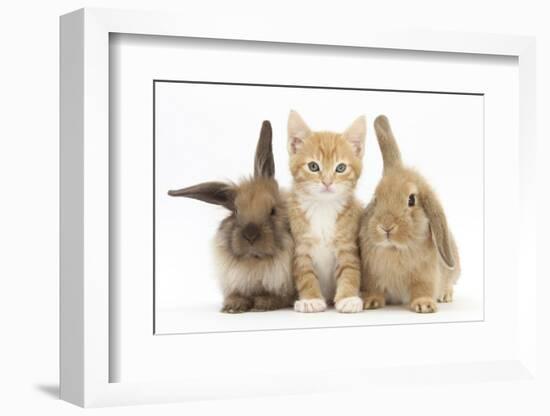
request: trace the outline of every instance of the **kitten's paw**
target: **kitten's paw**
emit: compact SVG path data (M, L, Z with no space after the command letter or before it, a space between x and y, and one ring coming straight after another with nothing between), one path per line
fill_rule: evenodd
M327 307L326 301L321 298L316 298L312 299L304 299L296 300L294 304L294 310L298 312L307 313L312 313L325 311Z
M421 297L413 300L410 305L411 310L418 313L433 313L437 311L437 305L431 297Z
M384 296L378 295L368 295L364 297L364 303L363 308L366 309L376 309L381 308L385 306L385 301Z
M452 291L442 294L437 300L438 302L443 303L449 303L453 301L453 293Z
M335 308L338 312L345 313L355 313L359 312L363 310L363 301L360 297L356 296L348 297L339 300L335 302Z

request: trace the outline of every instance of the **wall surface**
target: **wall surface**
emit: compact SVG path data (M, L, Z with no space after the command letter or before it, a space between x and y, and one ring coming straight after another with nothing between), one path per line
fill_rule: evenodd
M538 72L538 106L540 215L548 202L546 178L550 176L547 162L550 130L543 116L550 112L550 34L546 1L465 0L459 1L352 1L324 2L288 1L266 2L234 0L230 1L106 0L71 1L65 0L38 1L22 0L3 3L0 9L1 74L0 105L0 181L2 196L0 207L0 258L2 337L0 344L0 413L8 415L35 413L64 415L80 412L78 408L57 400L58 354L58 76L59 65L58 16L83 6L184 11L195 14L207 24L210 13L228 16L245 13L255 19L273 19L281 21L281 26L321 24L329 33L340 25L393 28L408 28L530 35L537 36ZM293 397L185 404L96 410L100 414L168 414L261 413L265 415L303 412L320 414L371 413L382 411L409 414L423 413L462 414L469 410L494 414L549 414L533 400L542 393L529 388L501 383L482 389L470 385L401 387L389 385L385 393L371 398L367 390L362 398L343 393L321 396ZM548 218L540 218L539 223L539 253L543 252L542 229L548 230ZM549 351L548 334L540 331L545 351ZM541 354L540 363L549 375L547 356ZM548 282L542 282L537 291L542 294L548 291ZM550 275L547 264L540 264L543 275ZM548 328L548 317L539 326Z

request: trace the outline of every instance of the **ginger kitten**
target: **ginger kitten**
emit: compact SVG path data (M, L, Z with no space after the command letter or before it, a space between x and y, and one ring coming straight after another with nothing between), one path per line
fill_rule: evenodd
M320 312L326 310L327 302L333 303L339 312L360 312L364 305L359 295L360 281L360 263L357 239L362 207L354 196L354 190L361 173L366 127L365 116L358 117L345 132L340 134L326 131L315 132L310 129L297 112L291 110L288 121L288 150L290 158L290 169L294 180L289 199L289 212L291 231L295 240L295 250L293 262L293 273L298 294L294 309L299 312Z

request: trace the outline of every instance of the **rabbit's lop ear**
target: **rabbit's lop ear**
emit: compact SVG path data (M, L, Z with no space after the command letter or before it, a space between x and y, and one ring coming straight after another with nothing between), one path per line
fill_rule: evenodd
M267 120L263 122L256 150L254 166L254 177L262 177L273 178L275 174L275 167L272 146L272 128L270 122Z
M212 204L223 206L230 210L234 210L235 189L229 184L221 182L208 182L177 190L169 190L167 195L179 197L185 197L200 200Z
M289 155L293 155L297 153L302 146L304 142L312 133L310 129L300 115L296 111L292 110L289 115L288 122L288 142L287 146Z
M432 234L435 243L438 249L439 254L447 266L452 270L455 266L455 261L451 247L451 237L449 231L445 214L439 201L433 191L429 190L421 193L422 205L425 211L429 221Z
M393 167L397 167L402 166L401 155L396 141L390 126L388 118L384 115L380 115L375 120L374 125L379 146L382 154L384 167L383 170L386 172Z

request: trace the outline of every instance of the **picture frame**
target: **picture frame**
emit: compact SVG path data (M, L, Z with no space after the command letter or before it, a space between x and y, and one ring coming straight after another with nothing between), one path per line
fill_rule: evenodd
M536 379L536 304L534 298L537 277L536 262L536 209L534 192L535 174L535 89L535 43L534 38L502 35L451 33L372 32L348 30L329 36L320 28L312 28L306 32L290 27L283 31L275 23L250 21L243 17L238 26L222 19L205 26L191 15L99 9L82 9L61 17L60 49L61 105L60 136L61 187L60 362L60 398L83 407L175 401L210 398L332 391L381 382L391 382L391 377L405 379L460 379L475 382L483 378L515 380ZM518 234L516 273L521 270L517 294L517 327L510 326L510 336L517 344L517 350L504 359L489 361L482 359L466 363L449 362L434 366L419 364L415 367L369 369L367 374L359 368L321 368L326 377L305 385L289 375L291 370L284 369L264 380L252 380L220 373L216 382L197 371L177 381L112 382L110 367L119 359L110 347L114 329L109 323L114 309L109 278L112 265L109 249L110 229L113 220L110 216L110 174L112 167L109 155L109 93L109 36L116 33L156 36L230 40L252 42L276 42L280 44L327 45L337 48L369 48L391 50L425 51L446 54L498 55L517 57L519 72L519 123ZM320 332L309 332L308 337L321 337ZM475 376L475 370L481 370L483 377Z

